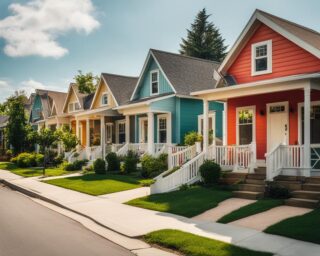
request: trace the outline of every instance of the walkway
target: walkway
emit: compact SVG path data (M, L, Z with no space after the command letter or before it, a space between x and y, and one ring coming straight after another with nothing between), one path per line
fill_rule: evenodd
M10 183L17 185L34 192L39 195L84 215L94 220L102 225L129 237L138 237L153 231L164 229L177 229L214 239L245 247L254 250L271 252L283 256L299 256L303 255L314 256L319 255L320 245L300 241L283 237L263 233L253 229L234 226L205 221L194 220L172 214L142 209L118 203L102 197L96 197L65 189L30 179L17 178L17 176L6 171L0 171L0 178L11 180Z

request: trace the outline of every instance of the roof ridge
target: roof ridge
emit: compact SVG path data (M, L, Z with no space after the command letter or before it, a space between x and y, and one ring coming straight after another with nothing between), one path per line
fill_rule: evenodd
M308 27L302 25L294 22L287 19L282 18L278 16L272 14L261 10L259 9L257 9L257 11L263 14L269 15L277 19L281 20L290 24L296 26L300 28L316 34L319 36L320 36L320 32L317 31Z
M120 77L129 78L138 78L138 76L134 76L122 75L111 73L102 72L101 74L104 75L116 76Z
M52 90L42 89L36 89L37 91L50 92L59 93L63 93L67 94L67 92L56 91Z
M204 59L196 57L189 56L177 53L174 53L161 50L151 48L151 49L149 50L154 51L160 52L173 55L186 58L193 59L199 61L208 62L217 64L221 64L220 62L206 59Z

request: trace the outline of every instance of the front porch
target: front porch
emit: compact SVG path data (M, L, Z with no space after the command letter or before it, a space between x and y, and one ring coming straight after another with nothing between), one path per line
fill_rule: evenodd
M204 120L208 120L208 101L217 100L226 102L227 113L226 117L227 137L223 146L209 146L207 134L208 130L208 122L204 121L204 146L204 150L209 158L213 159L225 169L233 170L235 172L254 172L255 167L266 167L267 180L272 180L279 175L320 176L320 91L320 85L319 80L309 79L268 84L257 84L232 86L216 89L209 93L199 95L204 99Z

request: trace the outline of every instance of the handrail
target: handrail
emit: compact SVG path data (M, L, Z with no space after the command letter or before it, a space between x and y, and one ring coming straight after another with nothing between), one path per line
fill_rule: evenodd
M196 145L194 145L186 147L180 151L178 151L174 153L172 153L172 147L169 151L168 158L168 168L170 169L177 166L180 166L187 162L195 157L197 153L196 150Z

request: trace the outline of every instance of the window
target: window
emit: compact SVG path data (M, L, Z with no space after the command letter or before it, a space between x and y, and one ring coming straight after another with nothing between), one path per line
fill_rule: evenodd
M108 93L104 93L103 95L102 93L101 101L101 105L108 105Z
M310 130L311 128L310 135L310 143L313 144L319 144L320 142L320 135L319 131L320 127L320 105L313 105L312 107L311 105L310 118ZM304 109L302 106L301 117L301 122L302 140L302 144L304 144Z
M68 111L70 112L74 112L75 111L80 110L80 104L77 102L71 102L73 103L69 103L68 107Z
M249 145L253 140L254 134L253 136L254 130L254 110L252 109L242 109L237 111L238 139L238 144L241 145Z
M122 144L120 143L125 143L125 122L119 122L118 125L118 133L119 143Z
M252 75L258 75L270 73L272 72L272 40L262 42L258 43L252 45Z
M157 71L152 71L151 74L151 95L158 94L159 92L159 72Z
M159 135L158 142L161 143L167 143L167 118L163 117L160 117L158 120L158 137Z

